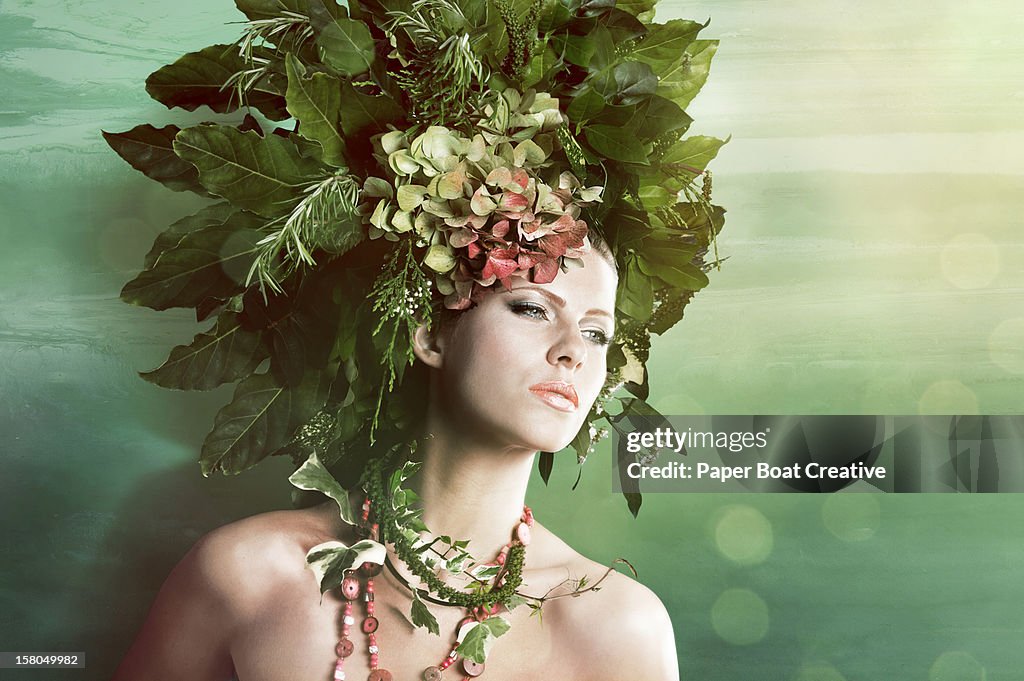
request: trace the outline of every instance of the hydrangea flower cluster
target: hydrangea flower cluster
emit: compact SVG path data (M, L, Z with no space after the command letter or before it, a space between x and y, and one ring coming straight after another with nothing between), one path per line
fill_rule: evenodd
M421 133L393 130L373 138L374 150L382 166L391 172L388 178L369 177L362 186L363 212L371 238L414 238L427 249L423 263L435 273L436 283L449 309L466 309L480 292L498 282L507 287L512 274L525 271L534 283L550 283L566 260L580 258L589 247L586 221L579 219L582 207L601 200L602 186L584 188L573 172L545 174L558 145L554 131L564 122L556 100L547 94L506 89L485 106L472 138L443 126L431 126Z

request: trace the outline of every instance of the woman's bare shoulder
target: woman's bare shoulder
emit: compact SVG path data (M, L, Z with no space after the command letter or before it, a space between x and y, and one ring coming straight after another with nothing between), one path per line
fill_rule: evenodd
M558 548L554 554L569 577L568 582L552 595L580 591L576 596L561 596L545 604L545 620L549 619L547 611L551 608L551 620L561 622L568 650L580 655L580 664L594 667L589 678L615 680L631 678L672 681L679 678L673 626L665 605L651 589L630 575L586 557L549 532L545 541ZM606 651L619 651L612 655L606 655Z
M315 545L333 539L345 540L346 529L338 519L338 513L330 514L332 503L307 509L275 511L258 514L216 528L198 540L187 558L194 562L197 575L209 581L209 587L216 591L224 591L238 609L245 610L247 606L259 607L265 598L273 596L275 591L295 584L295 580L308 580L311 574L305 560L305 553Z

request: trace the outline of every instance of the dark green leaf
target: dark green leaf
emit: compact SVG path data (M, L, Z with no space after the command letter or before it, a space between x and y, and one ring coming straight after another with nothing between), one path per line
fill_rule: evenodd
M711 60L717 50L718 40L695 40L688 46L684 57L665 71L661 72L657 90L657 94L673 101L684 110L700 90L706 81L709 73Z
M627 256L625 271L620 273L622 280L618 289L617 308L633 319L640 321L646 321L651 315L653 308L653 289L650 279L640 268L635 255Z
M367 95L357 91L349 82L343 82L342 87L341 112L341 124L346 137L369 137L380 132L386 131L388 124L401 122L404 118L406 112L390 97L385 95L377 96Z
M633 15L616 7L603 17L602 22L609 30L612 34L616 43L618 44L635 39L644 35L647 33L647 27Z
M317 456L313 454L288 478L289 482L300 489L320 492L335 501L339 507L340 518L350 525L356 525L356 520L352 514L348 493L324 466Z
M582 0L579 6L578 15L585 17L595 17L605 13L613 9L616 4L615 0Z
M654 24L650 26L648 34L636 46L631 56L650 65L659 72L670 67L678 61L686 49L695 39L698 33L707 25L692 21L679 19L675 19L663 24Z
M659 161L661 165L668 165L677 164L694 169L698 173L705 170L707 166L716 156L721 147L728 141L706 136L693 136L676 143L668 149Z
M268 455L287 443L296 429L307 421L324 406L333 377L330 371L309 371L300 385L292 389L280 387L270 373L256 374L241 381L236 388L231 402L218 412L213 430L207 435L202 447L200 462L203 475L207 476L218 471L234 474L255 466Z
M302 136L319 143L323 150L322 158L325 163L337 167L344 167L345 142L339 130L339 117L341 102L341 85L338 79L323 73L313 73L310 78L305 78L305 68L294 55L288 53L285 60L288 83L286 97L288 112L300 122Z
M375 44L367 25L361 21L350 19L345 8L338 6L335 0L310 0L310 13L312 24L316 33L316 41L321 57L325 64L343 76L349 77L368 72L375 56Z
M554 454L551 452L540 452L540 455L538 463L539 472L542 479L545 484L548 484L553 467Z
M293 204L300 199L302 187L322 171L319 163L312 159L302 157L293 143L276 135L261 137L254 132L241 132L232 127L213 125L200 125L180 131L174 143L175 153L199 167L200 180L208 190L231 201L235 205L267 217L276 217L287 213Z
M605 106L604 98L592 89L587 87L569 103L566 113L570 121L573 125L579 125L589 120L598 114Z
M551 44L556 54L569 63L584 67L588 66L593 58L597 45L588 35L558 34L551 37Z
M699 290L708 285L708 278L700 269L688 262L673 264L667 264L649 261L641 257L638 261L638 265L645 274L651 277L656 277L674 288L689 290Z
M637 62L625 62L614 67L613 74L614 90L606 95L606 99L614 105L623 106L634 104L652 96L658 88L658 78L649 65Z
M628 509L635 519L637 517L642 504L642 494L638 492L623 492L623 495L627 502Z
M155 99L169 108L180 107L189 111L205 105L220 114L236 110L240 106L234 87L223 87L232 75L248 67L234 45L218 44L184 55L172 64L162 67L148 77L146 81L146 91ZM278 92L271 76L260 80L247 95L247 102L274 120L286 118L284 97Z
M616 8L627 12L635 16L640 16L653 11L658 0L617 0L616 4Z
M227 310L219 316L214 327L205 333L197 334L190 345L180 345L172 349L168 359L157 369L147 372L140 372L140 376L150 382L169 389L184 390L210 390L225 383L236 381L251 374L268 354L257 333L248 332L239 327L238 314Z
M270 19L280 17L287 11L303 15L307 14L307 0L235 0L236 7L250 20Z
M629 125L639 131L645 139L653 140L669 132L688 128L692 120L680 107L670 100L657 96L652 96L638 108L635 119ZM677 135L682 135L681 131Z
M607 158L614 160L648 165L647 152L644 145L634 132L627 129L606 125L594 125L587 128L585 132L586 140L595 151Z
M423 627L435 635L439 635L439 626L436 619L419 597L416 591L413 591L411 610L411 615L412 623L417 627Z
M258 250L256 244L263 236L256 228L263 222L251 214L236 212L223 223L192 232L183 237L178 244L161 255L151 269L145 270L123 287L120 296L125 302L161 310L173 307L195 307L209 297L227 298L244 290L244 280Z
M144 258L144 268L151 268L162 253L178 244L185 235L208 227L223 224L231 214L237 211L229 202L222 202L205 207L194 214L179 219L157 236L151 249Z
M206 196L208 194L198 180L198 172L193 165L179 158L173 151L173 139L180 129L174 125L169 125L159 129L145 123L123 133L114 133L102 132L104 138L112 149L135 169L175 191L192 191Z

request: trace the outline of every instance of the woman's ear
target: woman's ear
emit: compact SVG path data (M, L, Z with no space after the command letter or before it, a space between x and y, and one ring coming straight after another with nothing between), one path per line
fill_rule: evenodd
M428 325L424 323L417 327L413 335L412 346L414 354L418 359L431 368L440 369L443 363L443 342L440 332L435 329L428 329Z

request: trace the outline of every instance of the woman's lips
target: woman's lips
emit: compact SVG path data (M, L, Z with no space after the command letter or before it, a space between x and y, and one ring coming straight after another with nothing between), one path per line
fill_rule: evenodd
M567 412L575 412L578 408L578 396L573 386L563 382L547 382L532 385L529 390L550 406L560 411Z

